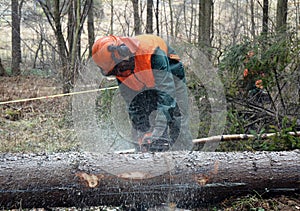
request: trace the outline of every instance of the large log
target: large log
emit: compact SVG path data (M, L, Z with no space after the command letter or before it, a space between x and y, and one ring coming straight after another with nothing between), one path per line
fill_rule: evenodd
M118 206L122 205L135 206L153 206L164 203L170 203L175 204L179 207L192 208L215 203L228 197L256 192L261 193L269 193L289 191L299 192L300 180L300 150L288 152L232 152L228 153L208 152L177 152L130 154L113 154L99 155L90 153L76 152L45 154L0 154L0 209L10 208L53 207L81 207L107 205Z

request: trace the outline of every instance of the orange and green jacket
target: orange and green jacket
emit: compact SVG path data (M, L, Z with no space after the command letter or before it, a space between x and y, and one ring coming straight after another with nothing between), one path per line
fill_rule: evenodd
M185 83L185 76L183 64L180 62L180 58L172 48L165 43L163 39L154 35L140 35L135 37L133 37L139 41L138 47L134 55L135 66L132 74L126 77L117 76L118 84L119 82L121 94L129 106L136 95L144 90L153 89L158 90L158 95L157 107L158 113L164 114L168 121L172 121L169 112L176 107L176 85L174 78L176 77ZM129 109L129 114L131 118L135 118L140 115L138 111L134 109ZM157 119L163 118L158 116Z

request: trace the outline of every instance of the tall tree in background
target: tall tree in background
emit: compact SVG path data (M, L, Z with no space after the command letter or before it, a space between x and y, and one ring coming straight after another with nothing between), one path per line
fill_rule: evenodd
M59 1L61 0L45 1L39 0L39 2L55 35L61 64L63 80L63 92L65 93L69 92L73 85L74 79L76 75L77 70L76 63L80 62L80 42L81 34L83 29L83 25L87 16L89 10L91 6L88 1L76 0L69 1L65 0ZM65 39L63 32L62 25L62 18L64 15L64 9L68 9L68 16L69 20L68 29L68 37ZM70 23L72 20L74 23ZM66 40L68 41L68 45L66 41ZM72 29L69 28L72 27Z
M254 0L250 0L250 10L251 18L250 16L251 22L251 31L250 29L252 37L255 38L256 36L255 30L256 26L255 21L255 11L254 13L255 9L254 7L255 3L254 5ZM238 3L239 0L236 2Z
M141 22L139 12L139 0L132 0L134 16L134 31L135 35L141 34Z
M200 46L205 52L208 56L208 50L211 46L212 19L213 17L212 12L213 12L212 8L213 6L213 1L211 0L200 0L199 3L199 16L198 41Z
M21 39L20 28L21 10L23 1L20 2L20 4L19 4L19 0L12 0L11 2L11 6L12 28L12 59L11 66L12 74L15 75L20 75L21 71L20 69L21 57Z
M288 4L288 0L277 0L277 5L276 22L276 31L279 32L285 32L287 28L287 18Z
M0 76L7 76L5 69L2 64L1 57L0 59Z
M173 10L172 5L172 0L169 0L169 5L170 19L170 24L171 36L174 36L174 26L173 28L174 24Z
M262 34L265 34L265 36L268 32L268 27L269 11L269 0L264 0L263 3L263 12L262 27Z
M110 32L108 33L113 34L114 34L114 0L110 0L110 5L111 9L110 14L111 12L110 16L111 14L110 19Z
M73 35L74 33L76 21L76 14L74 12L76 5L75 3L74 5L74 0L70 0L68 3L68 21L67 26L68 24L67 30L68 34L67 35L68 48L71 53L72 49L74 37Z
M147 12L146 27L146 33L153 33L153 0L147 0Z
M66 93L70 91L71 86L70 75L71 75L69 66L68 57L69 52L68 52L62 30L61 18L60 1L58 0L54 0L53 16L52 16L50 8L46 5L41 4L45 7L43 7L44 11L47 16L50 23L51 24L55 34L57 42L58 50L61 62L63 75L63 92ZM52 21L49 17L53 17L53 23Z
M159 4L160 4L159 0L156 0L156 7L155 11L156 25L157 35L160 35L160 33L159 26L160 28L159 19Z
M80 46L81 40L80 41L81 33L81 0L74 0L74 19L75 21L73 37L73 41L72 45L70 49L71 55L70 54L71 60L71 71L73 70L77 70L76 66L75 68L76 62L81 61L81 44ZM72 78L70 78L71 82L74 75L71 75ZM78 71L74 71L73 74L77 72Z
M88 36L89 52L89 57L93 56L92 55L92 47L95 40L94 22L94 1L92 0L88 0L88 4L90 5L90 9L88 13L87 28L88 26Z

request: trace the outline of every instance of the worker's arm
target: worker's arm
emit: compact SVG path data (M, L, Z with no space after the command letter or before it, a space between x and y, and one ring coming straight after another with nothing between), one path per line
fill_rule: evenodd
M168 123L172 121L172 115L171 117L172 110L174 110L176 106L175 96L176 92L175 86L168 59L167 55L161 50L157 49L153 55L151 60L152 68L155 80L155 88L158 92L157 113L154 125L153 136L159 137L162 136L163 132L167 129Z

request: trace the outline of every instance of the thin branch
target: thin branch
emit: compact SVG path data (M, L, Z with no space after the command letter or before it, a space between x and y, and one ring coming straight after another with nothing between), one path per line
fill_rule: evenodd
M193 142L195 144L203 143L208 142L212 142L229 141L246 140L256 138L258 137L256 135L244 134L232 134L230 135L222 135L207 137L206 138L194 139ZM265 133L260 136L258 136L262 139L267 139L270 137L275 136L280 134L278 133ZM298 132L290 132L287 134L294 136L300 136L300 131L296 131Z
M84 26L84 23L88 15L88 13L91 8L92 4L89 4L88 0L87 2L86 0L84 6L83 11L80 18L80 28L79 33L81 33Z
M230 101L240 105L247 107L260 112L264 112L266 114L270 116L274 117L278 116L276 115L278 114L273 111L265 108L261 106L257 105L245 100L241 100L243 101L237 99L231 98L229 96L228 101Z
M50 9L47 4L45 4L40 0L38 0L38 2L42 8L51 27L54 32L56 33L56 29L55 26L54 26L52 21L54 21L54 17L53 14L52 14Z

